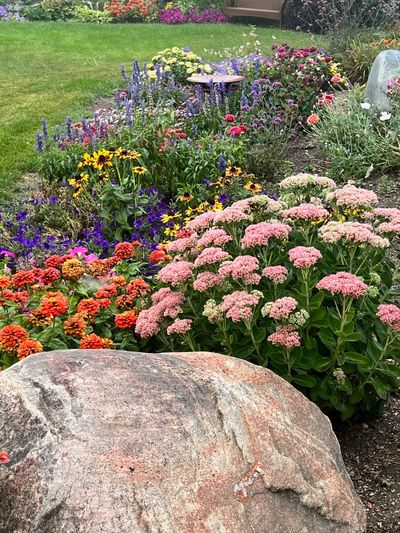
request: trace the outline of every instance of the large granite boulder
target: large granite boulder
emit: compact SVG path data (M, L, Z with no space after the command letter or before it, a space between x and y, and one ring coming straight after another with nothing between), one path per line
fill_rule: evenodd
M365 530L365 515L342 460L339 446L328 420L319 409L287 383L272 372L237 359L210 353L147 354L116 351L72 350L46 353L29 357L0 375L0 449L8 451L12 461L0 467L0 531L10 533L188 533L200 532L223 533L357 533Z

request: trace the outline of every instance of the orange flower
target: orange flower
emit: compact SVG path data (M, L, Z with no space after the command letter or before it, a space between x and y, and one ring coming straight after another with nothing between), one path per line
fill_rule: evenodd
M319 116L318 115L314 113L315 114L311 114L307 119L307 125L311 126L318 123L320 120Z
M66 312L68 308L68 300L62 293L58 291L59 292L50 292L45 295L42 300L39 310L44 316L55 318L62 314Z
M65 261L62 265L62 274L65 279L69 280L73 280L77 281L82 277L85 272L85 269L81 262L75 258L73 259L69 259Z
M117 307L126 308L131 308L135 306L136 304L136 298L134 295L126 294L122 294L116 298L116 303Z
M112 283L117 289L122 287L126 285L127 283L125 277L121 275L117 276L114 276L110 277L110 283Z
M64 323L64 333L73 337L79 338L83 337L86 333L87 325L82 315L78 314L73 315L68 319Z
M133 256L134 252L134 247L131 243L127 242L121 242L116 245L114 249L115 255L121 259L127 259Z
M136 324L138 316L135 310L129 310L115 316L115 323L117 327L122 329L129 328L133 327Z
M46 326L50 324L52 319L48 316L44 315L39 308L39 309L31 311L27 319L32 325L39 326Z
M21 343L18 349L17 354L18 358L21 359L34 354L39 353L43 351L43 347L41 343L39 341L31 339L27 339Z
M172 257L169 255L164 252L166 251L160 250L155 250L149 254L148 258L150 262L150 263L157 264L162 262L171 261Z
M101 308L106 308L110 306L111 304L111 300L108 298L100 298L97 300L100 305Z
M5 288L9 287L9 286L11 282L11 278L8 276L0 276L0 288Z
M110 269L109 265L105 261L100 259L96 259L96 260L91 261L89 265L88 264L88 269L92 276L96 277L100 276L104 276L107 275Z
M28 270L24 271L20 271L13 275L12 280L15 287L20 288L24 286L25 285L29 285L33 284L37 281L36 279L35 272L32 270Z
M83 349L102 349L103 347L103 340L97 335L93 333L91 334L86 336L81 339L80 344L80 348Z
M117 256L112 256L104 260L110 270L111 269L117 264L121 261L121 258Z
M126 292L136 297L139 296L143 295L149 291L150 287L143 279L139 278L140 279L132 280L126 287Z
M101 306L99 302L93 298L87 298L89 299L84 299L80 301L77 307L78 312L86 314L92 317L100 310Z
M10 351L16 351L17 349L23 341L27 340L29 336L27 331L22 327L18 325L9 325L3 327L0 331L0 345L3 350Z
M112 339L106 338L104 338L102 339L103 343L103 348L106 349L114 349L115 347L114 343L113 343Z
M117 292L117 288L113 285L105 285L95 293L95 297L98 298L108 298L114 296Z
M52 255L54 256L50 256L45 260L45 264L47 268L51 268L49 267L55 268L61 265L63 261L61 257L57 255Z
M46 285L51 285L55 281L60 278L61 275L58 269L54 267L49 267L44 270L43 270L41 278L43 284Z
M18 291L14 292L8 289L5 289L3 293L4 296L7 300L22 304L22 305L26 305L30 298L30 296L29 292L25 291Z

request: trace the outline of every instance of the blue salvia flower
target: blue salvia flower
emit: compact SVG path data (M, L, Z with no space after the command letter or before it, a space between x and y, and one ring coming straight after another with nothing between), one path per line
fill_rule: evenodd
M36 136L36 140L35 149L40 152L43 152L43 136L41 131L39 130L38 129Z
M133 124L132 109L131 101L127 99L124 101L125 109L125 115L126 121L129 127L131 127Z
M122 77L126 82L127 84L128 82L128 78L126 74L125 68L123 64L121 64L120 67L120 73Z
M49 147L49 143L48 128L46 120L43 118L42 117L41 124L42 122L43 138L46 148L47 150Z
M225 157L223 153L221 153L219 157L219 167L221 172L224 174L227 167L227 163Z
M66 121L66 126L68 139L72 140L72 121L71 117L67 116Z

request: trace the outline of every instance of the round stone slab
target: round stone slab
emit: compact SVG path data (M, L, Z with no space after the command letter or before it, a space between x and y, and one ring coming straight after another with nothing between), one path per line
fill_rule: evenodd
M223 84L228 85L240 83L241 81L245 80L245 77L236 75L214 74L200 74L189 77L187 80L192 83L197 84L205 85L214 84Z

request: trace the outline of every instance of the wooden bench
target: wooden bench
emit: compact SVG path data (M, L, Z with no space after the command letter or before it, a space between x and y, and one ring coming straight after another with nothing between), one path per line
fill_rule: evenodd
M282 26L283 11L286 0L225 0L224 9L225 14L229 17L237 16L238 17L258 17L273 20L278 20Z

